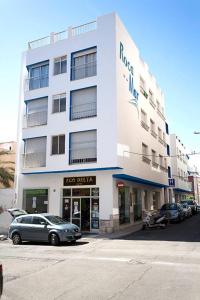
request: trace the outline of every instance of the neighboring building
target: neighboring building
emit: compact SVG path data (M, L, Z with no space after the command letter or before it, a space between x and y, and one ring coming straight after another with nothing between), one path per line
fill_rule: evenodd
M16 151L16 142L12 141L10 142L1 142L0 145L0 152L5 152L5 154L1 155L0 156L0 162L1 166L5 167L6 168L10 168L15 169ZM10 188L13 188L14 186L14 182L11 181L10 184ZM5 188L0 182L0 189ZM14 174L14 171L13 172Z
M1 142L0 145L0 152L3 153L5 152L5 154L1 154L0 157L0 166L3 167L7 168L11 167L13 169L13 173L14 173L16 157L16 142L12 141L10 142ZM0 205L1 209L9 208L13 206L15 199L15 193L14 186L14 182L10 181L10 188L6 188L0 182Z
M143 209L156 209L168 200L169 143L168 126L165 119L164 96L147 66L141 58L138 50L119 18L114 13L97 18L94 22L71 28L66 31L52 35L46 38L29 43L29 49L23 55L22 66L20 112L18 139L19 143L17 168L18 180L18 205L30 212L43 212L47 211L61 216L79 225L83 231L111 232L135 224L141 221Z
M179 138L174 134L170 134L170 146L171 164L172 170L171 168L172 173L171 176L174 180L175 181L175 185L173 189L174 194L175 202L178 202L184 199L190 194L191 190L191 185L188 181L188 170L189 166L188 165L189 157L188 155L185 147Z
M191 184L192 189L191 192L191 196L200 206L200 175L197 169L198 168L190 168L189 172L188 172L189 174L188 179Z

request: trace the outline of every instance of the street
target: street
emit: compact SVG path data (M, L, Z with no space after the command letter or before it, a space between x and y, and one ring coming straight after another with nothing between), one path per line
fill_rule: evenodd
M200 215L197 215L178 224L170 224L167 229L155 229L137 232L120 239L112 239L88 236L84 237L74 245L62 245L58 247L53 247L45 244L27 243L17 246L13 246L11 241L0 241L0 250L4 271L4 291L2 299L28 300L32 299L37 300L54 299L58 300L71 299L134 299L138 300L153 299L200 300L200 288L199 282L200 274Z

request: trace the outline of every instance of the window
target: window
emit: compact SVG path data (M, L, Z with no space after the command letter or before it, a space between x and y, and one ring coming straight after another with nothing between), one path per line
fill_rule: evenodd
M36 137L38 138L34 138L26 139L24 141L24 147L23 164L24 168L43 167L47 166L46 165L46 137Z
M62 93L64 94L58 94L53 96L53 98L52 113L54 113L62 112L66 111L66 93Z
M65 152L65 135L61 135L57 136L53 136L52 139L52 155L59 154L64 154Z
M161 155L159 155L159 162L160 166L163 166L163 156Z
M151 160L149 159L148 154L148 146L146 144L142 143L142 156L143 154L142 159L143 161L149 164Z
M78 119L85 118L93 117L97 115L97 87L95 86L96 87L91 87L73 91L71 93L71 99L70 116L70 120L74 120Z
M158 136L160 140L161 142L162 140L162 132L160 128L158 126Z
M26 117L25 115L26 126L24 127L31 127L35 126L46 125L47 123L48 104L48 97L43 98L26 101Z
M48 189L25 189L23 192L23 206L25 210L29 213L45 213L47 212L48 204Z
M63 74L61 73L66 73L67 71L67 56L65 55L66 56L59 57L54 59L54 75Z
M168 178L171 178L171 168L172 167L168 166Z
M169 128L167 123L165 123L166 131L167 134L169 134Z
M32 224L37 225L45 224L46 222L43 218L39 217L33 217L32 222Z
M96 58L97 48L96 47L86 50L77 52L72 54L71 65L71 80L76 80L88 77L95 76L96 74Z
M29 80L28 78L29 84L29 90L37 89L40 88L47 87L49 83L49 61L46 61L41 63L32 65L27 67L29 75Z
M130 223L130 205L129 192L129 188L127 187L121 187L123 188L119 188L118 193L119 211L119 220L120 224Z
M152 148L152 163L156 163L156 150L155 152Z
M167 155L170 156L170 147L171 146L167 145Z
M147 115L142 109L141 111L141 119L146 125L147 121Z
M140 79L140 90L142 94L143 94L145 98L148 98L148 95L146 91L145 82L143 78L141 76Z
M157 110L160 111L160 104L158 100L156 100L157 106Z
M32 224L32 217L31 216L27 216L22 218L21 219L21 223L26 224Z
M163 141L166 142L166 136L164 132L163 133Z
M84 131L80 132L70 133L70 139L69 160L69 164L80 163L85 163L96 162L97 160L97 131L95 130L91 130L89 131Z
M152 92L153 91L149 90L149 101L150 103L153 107L155 110L156 105L154 101L154 97Z

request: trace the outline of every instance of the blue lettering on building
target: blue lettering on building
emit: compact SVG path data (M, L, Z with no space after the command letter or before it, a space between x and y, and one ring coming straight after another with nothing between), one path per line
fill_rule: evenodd
M120 58L122 61L125 67L128 69L129 73L129 90L132 95L135 98L133 99L136 104L138 102L138 98L139 94L134 87L134 82L133 78L134 74L134 70L133 66L130 61L129 61L125 55L124 51L124 47L122 43L121 41L120 44Z

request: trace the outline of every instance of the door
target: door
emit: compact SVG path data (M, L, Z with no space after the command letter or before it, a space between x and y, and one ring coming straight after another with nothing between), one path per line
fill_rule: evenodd
M90 231L90 198L82 198L81 201L81 230L84 231Z
M31 232L31 236L33 241L48 241L48 233L49 235L48 225L45 225L45 223L47 223L45 219L44 219L39 216L33 216L32 223Z
M72 223L76 224L79 228L81 225L80 220L81 216L80 211L80 198L72 198Z

